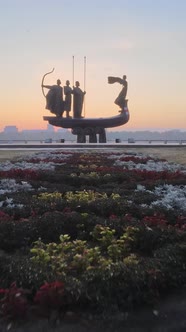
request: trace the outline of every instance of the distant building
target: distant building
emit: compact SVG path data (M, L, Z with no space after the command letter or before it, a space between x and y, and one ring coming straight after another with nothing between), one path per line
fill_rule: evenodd
M13 126L6 126L4 127L4 131L2 132L7 133L9 133L7 134L12 133L18 133L18 128L17 127L12 125Z
M48 124L47 127L47 131L54 132L54 126L50 124Z
M59 133L64 133L68 132L68 129L64 128L58 128L57 131Z
M26 134L36 134L48 132L44 129L25 129L21 131L21 133Z

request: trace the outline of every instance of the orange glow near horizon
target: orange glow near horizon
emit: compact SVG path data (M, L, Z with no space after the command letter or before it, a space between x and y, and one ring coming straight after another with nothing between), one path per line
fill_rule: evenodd
M183 107L180 110L180 115L178 120L177 114L170 111L169 105L163 107L159 110L157 103L151 106L149 102L145 104L141 103L138 108L136 101L129 102L128 106L130 114L130 118L128 123L120 127L111 128L110 130L115 131L129 129L133 130L143 128L156 128L163 129L167 128L178 129L185 129L185 113ZM45 109L45 99L41 96L38 102L32 100L28 105L26 100L20 102L14 105L13 112L7 111L1 122L1 132L5 126L12 125L16 125L19 131L26 129L46 129L48 122L43 120L43 116L52 116L54 115ZM110 117L118 114L118 108L114 103L110 104L107 102L94 100L94 106L93 103L93 99L86 97L85 104L85 116L90 118L101 117Z

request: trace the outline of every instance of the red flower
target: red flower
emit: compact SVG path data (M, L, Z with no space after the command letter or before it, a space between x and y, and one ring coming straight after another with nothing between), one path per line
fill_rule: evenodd
M40 288L37 292L34 299L34 302L44 308L49 309L59 309L64 303L64 297L63 299L64 293L64 283L63 283L59 281L57 281L50 283L46 283L40 287Z
M113 214L108 217L111 219L115 219L119 218L115 215Z
M146 224L147 224L151 226L167 226L167 221L163 216L154 214L153 216L146 216L141 220Z
M128 214L125 214L124 219L125 217L125 220L130 222L132 219L132 215L130 213L126 213Z
M0 210L0 221L6 221L11 220L11 217L7 214Z
M72 211L70 207L66 207L63 209L63 213L70 214L72 213Z
M6 289L0 289L0 294L4 294L3 295L7 293L9 291Z
M26 296L26 292L27 291L17 287L15 282L13 283L12 283L9 289L0 289L0 295L1 293L5 296L1 298L0 303L0 310L2 315L6 317L15 318L23 318L25 315L27 311L28 306L28 302Z

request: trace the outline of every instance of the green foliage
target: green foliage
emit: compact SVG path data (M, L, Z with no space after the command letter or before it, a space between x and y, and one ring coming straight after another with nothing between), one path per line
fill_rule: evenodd
M71 203L75 202L82 203L88 203L92 201L94 201L98 199L102 199L107 198L107 196L104 192L103 194L89 190L89 191L84 190L82 191L70 192L66 192L64 197L67 201L67 202Z
M48 193L45 192L45 193L38 194L40 195L37 197L38 201L50 203L53 203L57 201L61 201L62 199L63 194L62 196L62 194L58 192Z
M133 227L127 227L126 232L117 239L115 236L115 230L113 230L108 227L104 227L98 224L93 230L92 235L94 241L91 244L86 241L78 240L71 240L68 234L60 236L60 243L53 243L45 244L40 239L34 243L33 247L31 250L32 256L31 261L42 267L50 266L51 270L61 278L65 278L71 274L78 278L82 278L82 275L91 270L101 270L105 271L118 261L125 262L125 264L137 264L138 261L137 256L131 253L131 244L135 239L138 229Z

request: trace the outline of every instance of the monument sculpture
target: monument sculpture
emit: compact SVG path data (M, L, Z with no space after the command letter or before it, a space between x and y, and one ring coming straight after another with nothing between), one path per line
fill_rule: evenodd
M109 76L108 81L109 84L119 83L123 86L121 91L115 101L115 104L120 107L119 114L111 117L99 118L90 118L82 117L82 110L85 92L80 89L79 86L80 85L78 81L76 81L75 87L71 88L70 86L70 82L66 81L68 88L64 87L64 90L61 86L61 82L58 78L57 85L52 86L44 85L44 78L54 70L44 75L41 86L44 88L50 89L46 96L42 91L46 99L46 108L52 113L56 116L44 116L43 119L53 126L64 128L69 128L72 130L72 134L77 136L77 143L86 143L86 137L89 136L89 143L97 143L97 136L99 143L106 143L106 135L105 128L111 128L123 125L129 121L128 100L126 99L128 84L126 80L126 74L122 78ZM69 116L71 105L71 94L73 98L73 117ZM66 96L63 102L63 91ZM66 117L63 117L63 112L66 111ZM68 90L68 98L65 91Z
M64 106L64 111L66 111L66 117L70 117L71 106L72 100L72 96L71 98L72 92L72 88L70 86L70 82L68 79L66 82L66 86L64 86L64 93L65 97Z

